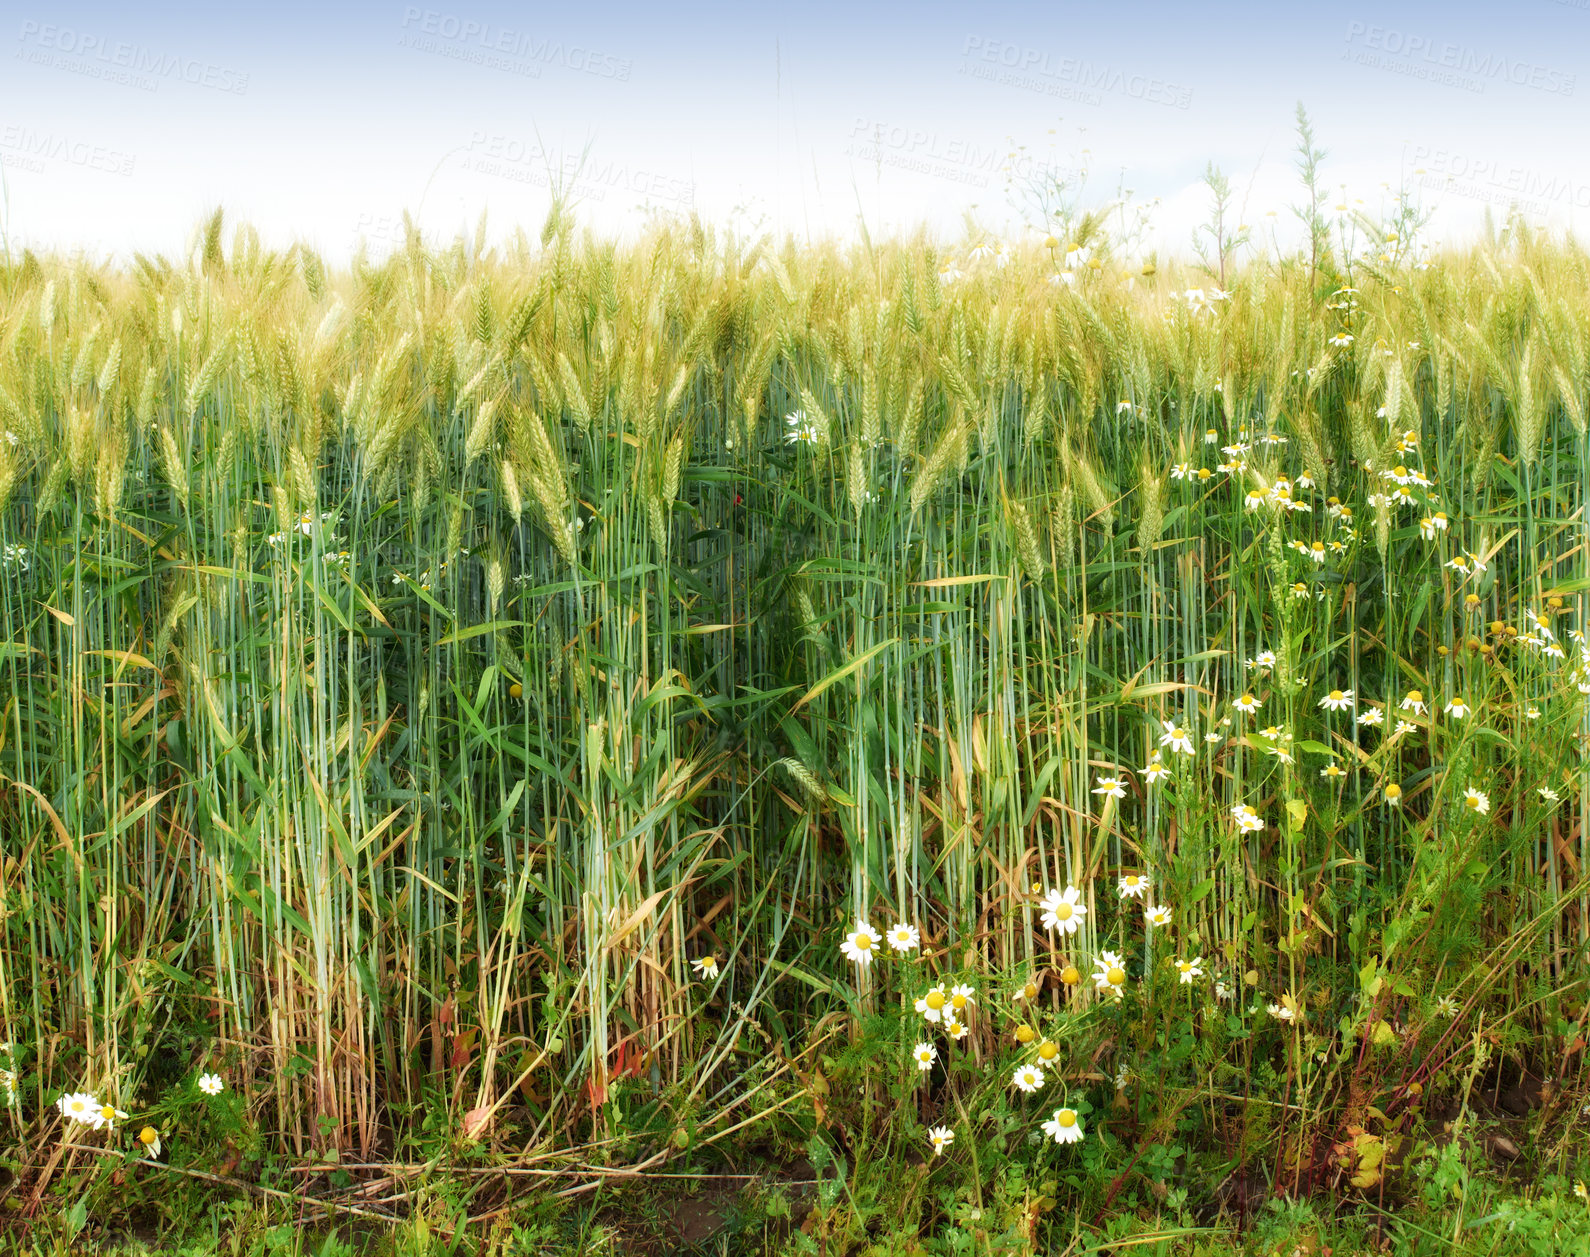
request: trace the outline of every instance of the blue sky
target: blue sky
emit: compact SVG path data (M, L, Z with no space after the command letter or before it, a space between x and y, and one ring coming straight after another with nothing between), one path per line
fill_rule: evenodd
M532 7L468 0L339 5L168 6L152 16L109 4L23 3L0 5L0 156L9 242L125 256L133 250L181 252L198 220L218 203L276 245L303 238L342 261L362 237L375 254L390 248L406 209L433 240L473 231L483 211L494 242L522 227L535 237L558 177L573 187L578 218L607 233L639 231L649 215L697 212L716 222L811 236L926 228L955 241L970 214L978 230L1013 238L1025 229L1011 195L1048 172L1083 181L1082 202L1101 205L1123 186L1148 214L1139 248L1184 254L1208 203L1198 179L1211 160L1231 177L1242 219L1285 236L1298 186L1291 166L1296 102L1307 105L1323 146L1331 200L1375 211L1401 185L1435 209L1431 240L1463 239L1516 201L1531 220L1574 231L1590 216L1590 148L1580 138L1590 84L1590 0L1517 0L1516 4L1311 6L1064 3L896 6L825 3L760 11L718 3L661 9L633 4Z

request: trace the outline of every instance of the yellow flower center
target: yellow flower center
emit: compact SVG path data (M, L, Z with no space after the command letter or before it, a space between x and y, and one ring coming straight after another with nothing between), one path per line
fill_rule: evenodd
M1123 985L1126 977L1124 969L1119 966L1114 966L1109 968L1106 974L1107 982L1111 985L1118 986Z
M1253 705L1255 700L1251 694L1242 695L1241 704L1245 706L1249 706Z
M1056 1120L1058 1125L1062 1128L1068 1129L1076 1126L1076 1115L1074 1111L1069 1109L1062 1109L1057 1113Z
M1061 902L1054 907L1053 914L1057 921L1064 921L1070 919L1074 914L1072 905L1065 902Z
M1023 988L1023 996L1029 1000L1034 998L1039 994L1039 989L1036 983L1029 982Z
M1077 968L1073 965L1068 965L1062 970L1061 977L1062 982L1068 985L1076 985L1080 980L1080 974Z
M1478 795L1468 795L1465 801L1467 806L1472 809L1478 809L1480 802Z
M1399 465L1394 468L1394 475L1398 477L1405 477L1407 474L1407 470L1405 466Z
M1206 480L1211 478L1212 473L1206 468L1199 468L1198 477L1201 480Z
M147 1126L140 1131L138 1138L140 1142L146 1145L152 1145L158 1137L158 1135L154 1128Z
M858 934L855 938L854 945L858 950L865 951L870 950L872 943L870 936L865 934Z
M928 1007L935 1010L940 1009L944 1006L946 999L944 994L935 990L928 993L925 998L925 1002Z
M1338 690L1334 690L1330 692L1330 698L1334 701L1338 701L1342 700L1344 696L1342 691Z
M1389 799L1400 799L1403 791L1399 785L1392 783L1385 788L1385 796Z
M1038 1051L1040 1058L1046 1061L1053 1060L1058 1054L1058 1047L1051 1041L1045 1041L1039 1046Z
M951 1003L954 1009L958 1011L964 1009L968 1001L965 995L956 994L951 998Z
M1024 1024L1017 1027L1015 1033L1015 1037L1018 1042L1024 1044L1032 1042L1037 1035L1033 1028Z

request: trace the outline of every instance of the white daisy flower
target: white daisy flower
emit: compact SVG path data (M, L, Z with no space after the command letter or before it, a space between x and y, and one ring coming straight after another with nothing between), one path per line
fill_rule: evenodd
M1196 957L1191 960L1177 960L1175 964L1179 977L1179 984L1192 984L1195 980L1204 976L1202 957Z
M951 1128L940 1126L930 1128L929 1137L935 1156L939 1155L954 1141L955 1135Z
M1108 950L1104 950L1095 962L1095 971L1093 977L1097 990L1118 995L1123 993L1127 976L1122 957Z
M890 928L886 933L888 944L894 950L902 953L916 950L920 945L920 934L918 928L907 923L898 923Z
M841 951L844 956L857 964L865 966L870 964L876 948L882 940L882 936L866 920L860 920L853 931L849 932L841 945Z
M1145 780L1150 784L1154 784L1166 778L1170 777L1171 773L1167 766L1159 759L1157 753L1143 770Z
M915 1045L912 1055L920 1071L927 1071L931 1069L938 1056L937 1049L932 1043L920 1042Z
M1167 721L1161 721L1163 732L1159 740L1159 746L1165 747L1182 754L1190 755L1194 753L1193 745L1190 736L1184 729L1173 722Z
M786 416L786 425L790 430L786 435L786 443L794 443L815 444L819 437L817 426L809 416L800 408Z
M152 1160L158 1158L162 1151L162 1146L158 1131L150 1126L144 1126L138 1136L138 1142L143 1146L146 1157Z
M948 1015L946 1009L950 997L942 982L931 988L914 1002L915 1011L920 1014L930 1023L938 1023Z
M1012 1083L1019 1090L1027 1094L1032 1094L1038 1091L1044 1084L1045 1076L1041 1068L1035 1065L1025 1064L1016 1068L1012 1077Z
M1459 720L1466 718L1474 710L1462 698L1453 698L1444 709L1445 713Z
M1235 709L1246 714L1251 714L1259 710L1263 703L1250 693L1246 693L1232 703Z
M100 1101L88 1093L68 1093L61 1096L57 1102L57 1106L63 1117L72 1122L90 1127L96 1130L102 1125Z
M1350 709L1353 705L1354 699L1354 690L1332 690L1319 701L1319 706L1332 711L1341 711Z
M1168 927L1171 923L1172 911L1168 906L1162 905L1148 906L1145 911L1145 918L1149 925L1159 928Z
M1256 832L1262 830L1265 826L1264 821L1250 805L1239 804L1230 809L1242 832Z
M1277 660L1275 653L1267 650L1260 653L1248 661L1248 667L1267 668L1273 668Z
M1480 815L1486 814L1490 809L1490 801L1485 793L1471 787L1464 790L1464 803L1466 808Z
M1083 1139L1084 1133L1080 1119L1073 1108L1061 1108L1056 1110L1052 1118L1043 1123L1042 1130L1057 1142L1063 1144L1075 1143Z
M212 1073L205 1073L198 1079L198 1087L205 1095L214 1096L220 1093L225 1088L225 1083L219 1075Z
M1369 726L1381 726L1385 717L1382 708L1371 707L1360 712L1356 719L1358 724Z
M1399 705L1400 710L1412 711L1416 714L1425 714L1427 707L1421 690L1410 690L1404 697Z
M1091 792L1097 795L1103 795L1117 799L1124 799L1127 793L1124 782L1120 778L1101 776L1097 779L1097 787Z
M701 978L708 980L713 980L717 978L720 972L719 963L715 956L709 955L693 959L691 964Z
M973 986L963 984L952 986L950 993L949 1006L956 1015L964 1014L969 1005L975 1004L975 995Z
M1080 890L1070 885L1063 893L1057 888L1052 888L1040 903L1043 910L1040 923L1047 929L1057 929L1067 935L1075 935L1087 913L1087 907L1079 902Z
M128 1118L128 1114L110 1104L103 1104L99 1110L99 1122L95 1129L104 1129L114 1132L116 1121L124 1121Z
M1125 874L1120 879L1118 885L1119 894L1121 898L1141 898L1145 896L1148 885L1148 880L1146 876L1134 874Z

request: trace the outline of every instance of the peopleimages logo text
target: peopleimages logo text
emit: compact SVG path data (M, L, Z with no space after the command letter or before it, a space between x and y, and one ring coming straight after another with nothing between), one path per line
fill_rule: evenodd
M632 61L580 46L499 27L489 23L451 13L407 6L401 24L404 30L463 45L473 45L485 51L536 62L556 64L572 70L622 81L629 80L632 69Z
M1422 144L1412 147L1411 160L1417 163L1421 187L1446 190L1465 197L1503 202L1516 198L1543 211L1554 205L1570 205L1581 210L1590 209L1590 183L1578 182L1563 174L1518 165L1493 155L1484 155Z
M1481 51L1476 48L1360 21L1351 21L1347 33L1347 43L1410 61L1419 61L1480 80L1501 81L1550 93L1571 96L1575 89L1576 75L1529 61Z
M1077 57L1057 57L1044 50L1026 47L1007 41L968 35L963 53L966 58L987 62L1024 75L1032 75L1091 91L1113 92L1150 103L1185 109L1191 104L1192 89L1163 80Z
M17 153L27 160L20 164L25 168L43 172L45 162L54 161L86 169L121 175L132 175L135 163L134 156L108 147L49 132L39 132L14 123L0 127L0 148Z
M696 192L694 183L660 171L607 160L587 159L583 155L558 153L510 136L479 130L472 132L463 166L476 172L538 187L550 187L553 179L582 190L583 195L604 201L606 190L630 191L649 199L684 205L694 204Z
M153 79L177 79L190 84L241 95L247 91L248 75L228 67L157 50L141 45L34 20L24 20L21 26L19 57L30 48L40 55L58 57L63 68L71 69L73 60L85 65L95 62L129 76L149 76Z

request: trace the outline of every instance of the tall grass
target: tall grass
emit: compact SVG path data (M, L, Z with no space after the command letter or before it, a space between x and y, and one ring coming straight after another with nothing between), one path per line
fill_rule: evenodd
M884 972L852 970L837 945L856 915L915 921L943 964L1010 982L1088 958L1037 927L1033 885L1083 886L1097 945L1124 938L1114 875L1142 870L1221 979L1335 1008L1360 988L1410 1003L1451 990L1522 1060L1554 1042L1553 995L1583 989L1586 949L1583 672L1573 640L1590 580L1586 543L1587 257L1518 228L1430 263L1253 260L1206 309L1172 294L1203 279L1108 260L1060 284L1056 248L1025 245L1004 266L909 239L845 251L668 227L622 249L550 219L538 245L424 247L333 273L306 247L272 253L245 227L225 250L218 216L186 257L123 267L27 254L0 271L0 605L0 1035L19 1045L23 1095L7 1120L25 1165L44 1166L55 1094L89 1084L128 1101L209 1064L228 1068L271 1150L381 1157L430 1128L512 1131L512 1150L592 1144L650 1104L698 1140L756 1126L853 1013L897 999ZM1323 1112L1342 1098L1341 1066L1298 1057L1293 1096ZM1160 786L1143 779L1165 719L1189 729L1198 749ZM1244 492L1307 473L1311 512L1247 511ZM1398 462L1425 469L1440 500L1372 507ZM1379 729L1317 706L1336 687L1388 708ZM1239 1092L1248 1049L1233 1047L1209 1086ZM1544 615L1567 659L1517 645ZM974 1026L973 1051L990 1053L1006 1031L992 1015ZM1238 440L1251 444L1245 474L1215 472ZM1255 806L1267 828L1243 835L1230 810ZM1103 774L1128 778L1122 801L1092 793ZM1417 521L1437 508L1452 526L1427 542ZM1466 814L1467 786L1489 792L1489 817ZM1470 550L1487 562L1473 577L1443 564ZM1322 565L1286 546L1341 542ZM723 975L698 981L689 961L711 953ZM1249 689L1265 707L1224 723ZM1467 721L1441 713L1455 695L1475 705ZM1433 714L1395 710L1416 687ZM1290 734L1290 761L1260 730Z

